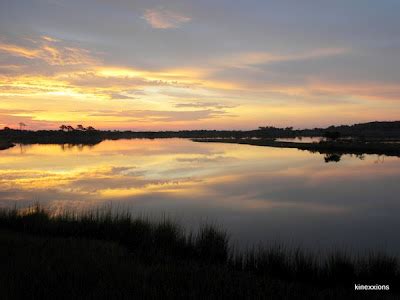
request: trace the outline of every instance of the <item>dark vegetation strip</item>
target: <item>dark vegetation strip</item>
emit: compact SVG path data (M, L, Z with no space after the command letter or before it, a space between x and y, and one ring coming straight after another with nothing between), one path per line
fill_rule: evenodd
M90 126L86 128L81 125L75 128L71 126L62 125L59 130L39 130L37 131L12 129L7 127L0 131L0 141L4 141L13 143L32 144L79 144L94 145L99 143L104 140L129 139L144 138L148 139L159 138L186 138L190 139L201 138L228 138L232 139L253 138L274 138L309 137L323 136L328 133L337 132L343 137L355 137L372 140L393 139L400 139L400 121L394 121L392 122L373 122L350 125L332 126L325 128L301 129L293 129L293 127L279 128L271 126L261 127L254 130L193 130L171 131L145 131L141 132L137 131L105 131L97 130Z
M4 209L0 211L0 230L27 234L31 236L47 237L44 246L53 244L56 239L65 238L77 240L86 239L115 243L125 249L134 260L142 266L158 266L176 268L183 265L202 269L217 270L228 276L250 277L258 284L275 280L283 283L322 290L331 289L353 291L355 283L366 284L389 284L391 289L389 293L399 293L400 282L399 257L378 253L370 253L369 255L359 256L344 252L337 252L324 256L306 252L299 248L290 248L278 245L239 252L234 250L230 245L227 233L219 228L208 225L201 227L198 232L186 232L178 225L168 220L157 223L144 219L131 217L128 213L120 214L100 210L79 214L67 212L51 217L48 212L38 206L23 214L15 209ZM205 277L198 280L207 280Z
M282 148L295 148L312 152L318 152L322 154L329 154L333 153L338 154L354 154L358 155L367 154L371 154L391 156L400 156L400 143L369 142L360 142L348 140L336 141L322 141L318 143L306 143L290 142L276 141L272 139L240 139L233 138L229 139L191 139L196 142L221 143L226 143L243 144L259 146L264 146Z

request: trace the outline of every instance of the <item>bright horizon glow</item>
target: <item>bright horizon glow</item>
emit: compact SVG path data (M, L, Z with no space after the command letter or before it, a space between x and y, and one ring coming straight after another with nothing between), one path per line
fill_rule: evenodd
M400 119L400 22L396 13L400 8L400 3L389 1L336 1L322 5L319 1L264 1L256 0L231 2L226 0L212 1L162 1L122 0L111 2L100 0L90 0L83 2L76 0L7 1L0 4L0 127L8 126L17 129L19 121L28 124L27 129L56 129L62 124L93 126L100 129L163 130L204 129L251 129L266 125L302 128Z

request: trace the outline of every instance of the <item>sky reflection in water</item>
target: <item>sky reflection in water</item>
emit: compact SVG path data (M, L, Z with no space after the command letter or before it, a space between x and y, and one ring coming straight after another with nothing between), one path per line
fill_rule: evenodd
M296 150L243 145L195 143L188 140L169 139L164 140L141 140L107 141L93 147L62 147L58 145L34 145L17 147L0 152L0 205L21 207L37 202L45 203L54 209L84 209L112 204L117 209L129 209L135 213L151 215L156 217L165 214L190 227L203 222L211 222L221 225L229 231L233 240L242 246L251 245L258 242L280 241L315 248L347 247L361 249L382 249L400 254L400 242L397 238L397 230L400 224L399 182L400 176L400 158L365 156L363 160L349 156L343 156L340 162L325 163L323 155Z

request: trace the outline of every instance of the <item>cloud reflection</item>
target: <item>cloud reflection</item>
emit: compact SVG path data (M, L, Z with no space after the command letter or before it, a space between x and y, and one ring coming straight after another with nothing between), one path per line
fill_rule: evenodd
M0 163L0 202L2 206L18 205L23 206L38 200L57 210L64 208L75 209L86 209L110 204L127 207L137 213L165 213L180 217L191 225L205 218L224 224L238 238L251 241L264 240L277 234L288 237L306 240L312 237L303 235L311 230L311 223L317 222L323 230L313 233L319 236L331 230L334 223L341 228L353 219L368 227L371 220L384 218L390 222L397 222L396 212L400 210L397 196L399 192L400 159L392 157L385 158L385 163L376 164L376 157L367 155L363 161L345 154L339 164L325 164L323 155L290 149L281 149L243 145L194 143L187 140L169 139L165 140L142 140L106 141L91 148L63 150L58 145L32 145L21 153L17 147L2 151L2 159ZM341 240L338 232L332 231L334 237L330 241ZM383 222L380 226L384 237L388 229ZM352 229L355 235L360 226ZM280 224L282 229L274 228Z

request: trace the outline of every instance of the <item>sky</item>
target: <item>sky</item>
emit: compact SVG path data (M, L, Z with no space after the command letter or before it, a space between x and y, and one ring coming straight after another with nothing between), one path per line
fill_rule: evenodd
M249 129L265 126L323 127L333 124L350 124L378 120L399 120L400 111L400 1L394 0L281 0L277 1L259 0L201 0L173 0L167 1L145 0L0 0L0 127L7 126L17 128L20 122L26 123L28 129L56 129L62 124L92 126L101 129L162 130L197 129Z

